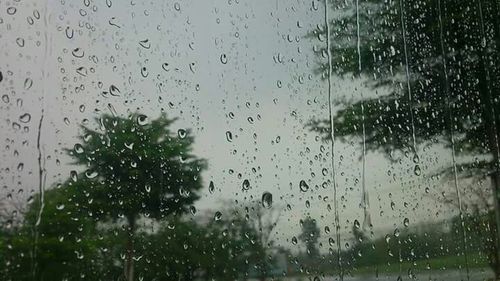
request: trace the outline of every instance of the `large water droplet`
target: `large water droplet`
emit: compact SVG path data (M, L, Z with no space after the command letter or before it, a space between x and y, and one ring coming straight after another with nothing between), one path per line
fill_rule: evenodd
M262 195L262 200L261 198L262 204L262 206L265 208L270 208L272 207L273 199L272 194L269 192L264 192Z
M187 135L187 131L184 129L180 129L179 128L178 133L179 138L184 139Z
M301 180L299 184L300 189L302 192L306 192L308 191L309 187L305 180Z
M143 126L147 124L148 124L148 117L145 115L142 114L137 117L137 121L139 125Z

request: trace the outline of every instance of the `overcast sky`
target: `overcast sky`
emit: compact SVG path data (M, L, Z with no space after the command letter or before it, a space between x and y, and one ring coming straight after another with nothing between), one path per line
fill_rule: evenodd
M315 38L305 38L305 34L324 23L324 5L317 1L145 1L88 1L57 1L49 0L46 5L39 1L0 1L0 69L2 73L0 110L2 145L1 149L0 180L2 194L12 193L21 201L38 190L37 134L42 108L44 117L41 134L41 145L46 164L47 188L68 178L70 170L80 168L69 165L70 160L60 149L72 147L77 142L78 126L87 118L91 125L95 117L112 111L121 116L137 111L156 119L163 110L169 117L180 117L173 129L191 129L195 139L195 153L209 161L209 168L203 175L205 187L213 180L217 191L211 195L206 189L196 208L213 212L221 208L221 202L237 200L241 205L260 200L265 191L273 194L273 208L283 209L275 236L279 245L290 246L291 237L300 233L299 220L307 215L317 218L321 230L326 226L333 230L334 217L327 205L334 207L332 185L321 187L322 183L332 178L331 147L305 128L305 123L312 118L328 118L328 84L314 71L322 58L314 53L314 49L327 44ZM366 156L366 188L369 194L371 219L377 233L403 226L404 217L413 223L443 220L457 211L434 200L443 190L452 191L447 183L427 176L440 168L451 165L451 151L438 147L420 147L422 175L416 177L411 156L391 164L382 155L370 153ZM363 222L361 146L358 139L350 143L335 142L334 159L343 239L351 239L349 232L355 219ZM374 95L374 91L363 86L362 81L333 77L332 100L355 99ZM120 90L120 96L102 96L112 84ZM241 186L244 179L249 179L252 188L244 193ZM304 179L310 187L307 192L301 192L298 185ZM227 130L234 136L231 143L226 138ZM323 240L334 235L322 232Z

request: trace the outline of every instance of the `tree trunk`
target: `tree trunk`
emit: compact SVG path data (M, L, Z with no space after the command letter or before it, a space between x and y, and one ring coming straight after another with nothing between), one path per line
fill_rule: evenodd
M135 219L134 217L130 217L127 219L128 221L127 246L126 251L126 257L124 271L125 280L129 281L133 281L134 279L134 257L133 259L134 251L134 241L135 223Z

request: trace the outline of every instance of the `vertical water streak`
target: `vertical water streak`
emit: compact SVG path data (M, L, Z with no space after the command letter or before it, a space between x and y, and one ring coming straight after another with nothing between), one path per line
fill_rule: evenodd
M450 134L450 138L452 159L452 164L454 180L454 184L457 200L460 218L462 231L462 239L464 254L467 279L468 281L470 279L469 272L468 260L467 251L467 241L466 230L463 218L463 212L462 201L459 187L457 166L454 134L453 127L452 103L450 95L449 82L446 58L446 53L444 43L444 33L443 28L442 13L441 0L437 0L438 8L438 21L439 27L441 56L442 60L444 78L444 82L445 100L448 114Z
M363 229L366 229L367 226L371 226L371 219L369 211L369 198L368 193L366 187L366 132L365 125L364 102L364 98L361 92L361 107L362 129L362 184L362 204L364 212ZM359 18L359 0L355 0L356 8L356 21L357 31L356 29L357 37L357 42L358 64L358 68L359 76L361 77L362 66L361 53L360 21Z
M500 151L497 126L496 118L497 115L494 104L495 100L493 97L492 91L490 85L491 78L489 69L484 62L484 68L489 102L491 105L492 123L494 139L489 141L494 141L495 151L494 152L494 160L496 160L495 169L496 177L500 177ZM495 214L496 218L497 238L496 244L500 246L500 196L499 192L500 186L500 179L497 178L493 183L493 191ZM484 51L487 46L487 41L486 32L484 24L484 18L481 0L478 0L478 9L480 22L481 36L481 55L483 60L486 60L486 56L484 55ZM497 251L496 255L500 257L500 247L497 247Z
M411 125L412 132L413 150L414 154L417 155L417 151L416 138L414 121L413 106L413 99L411 89L411 78L409 68L409 63L407 46L406 37L406 31L404 11L404 5L403 0L399 0L400 8L400 17L402 33L403 44L405 60L405 69L407 86L408 96L409 107L410 111Z
M330 43L330 32L329 15L328 11L329 7L329 0L325 0L324 14L324 18L326 29L326 47L328 63L328 68L327 73L328 77L328 105L330 125L331 153L332 177L333 192L334 202L334 211L336 235L337 250L339 270L339 279L342 281L343 279L343 275L341 259L340 230L340 222L338 209L337 188L336 180L335 161L335 142L334 125L332 103L332 83L331 79L332 71L331 52Z
M48 16L49 0L46 0L44 7L44 37L45 41L44 48L44 52L42 62L42 81L41 104L41 110L38 128L37 136L38 168L39 172L38 187L39 196L38 200L40 205L38 210L37 219L34 226L34 242L31 257L32 277L33 281L37 278L36 274L37 268L37 257L39 233L38 228L41 222L45 204L44 199L45 193L46 173L44 152L42 153L41 137L43 128L45 101L45 94L48 83L47 82L48 76L47 63L47 59L49 55L49 44L51 44L51 40L49 40L48 25Z

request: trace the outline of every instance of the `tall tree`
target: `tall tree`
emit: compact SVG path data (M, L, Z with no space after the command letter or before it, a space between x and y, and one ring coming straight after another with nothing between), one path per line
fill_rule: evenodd
M82 182L78 185L77 202L83 210L87 211L88 215L100 221L115 221L123 219L126 223L127 241L124 275L127 281L134 281L134 235L137 229L137 221L142 217L150 219L160 219L173 214L183 214L199 197L198 192L202 187L200 174L206 165L205 161L192 154L193 138L188 130L181 129L176 132L171 131L170 126L176 120L167 118L164 114L154 120L149 120L146 115L134 114L126 118L105 115L97 119L99 127L96 131L85 126L79 142L68 152L75 160L75 164L83 166L87 169L79 174L73 174L72 179L75 183Z
M319 63L318 72L328 75L363 79L370 87L388 94L376 96L356 97L336 112L333 120L311 120L310 129L320 132L329 140L332 124L334 129L333 135L341 139L357 137L363 142L367 150L383 152L391 158L395 149L411 154L418 166L420 148L424 144L442 144L453 152L453 162L444 173L459 177L489 178L492 183L496 220L490 222L496 245L496 261L499 257L498 232L500 217L500 172L499 168L500 154L500 101L499 97L500 83L500 26L499 3L495 0L454 1L446 0L398 0L394 1L356 0L352 2L331 0L336 11L328 22L330 28L323 27L310 33L323 39L327 29L331 49L322 48L321 54L328 53L331 61ZM500 263L493 266L496 276L500 279ZM471 156L475 156L476 161L470 161Z

